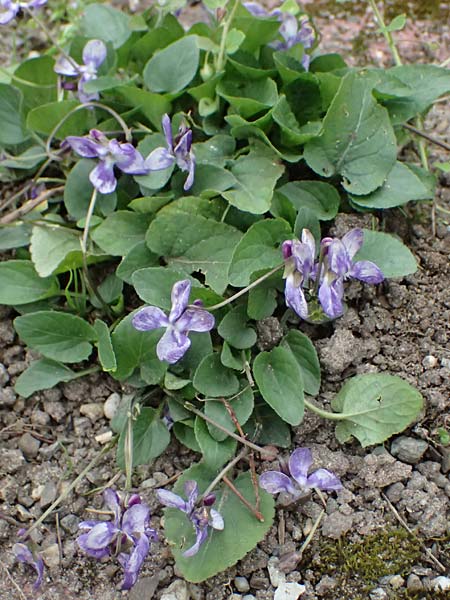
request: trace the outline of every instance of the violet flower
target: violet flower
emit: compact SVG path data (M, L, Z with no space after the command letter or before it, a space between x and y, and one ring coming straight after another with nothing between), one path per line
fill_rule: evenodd
M157 344L156 352L159 359L174 365L187 351L192 343L187 335L190 331L199 332L207 332L214 328L215 318L206 310L201 308L200 300L193 303L200 308L188 308L188 302L192 283L187 279L176 282L172 289L171 298L172 306L168 317L160 308L153 306L144 307L135 314L132 321L134 328L140 331L149 331L163 327L167 329Z
M34 555L28 546L24 543L15 543L12 548L12 550L17 560L23 563L29 564L37 573L37 577L34 583L33 587L35 590L39 588L42 583L43 578L44 566L42 557L38 555Z
M384 275L377 265L370 261L365 260L359 261L353 261L354 257L362 246L364 234L362 229L356 228L345 234L341 240L334 238L324 238L321 245L324 256L324 271L321 275L321 281L318 294L320 303L326 315L334 319L343 313L343 282L348 279L357 279L369 284L378 284L384 280Z
M145 161L145 167L151 171L155 171L165 169L176 163L179 168L183 171L188 172L188 176L182 188L186 191L192 187L194 181L195 161L195 156L192 147L192 130L183 124L179 128L178 133L173 140L171 122L169 115L165 114L162 119L162 125L167 145L167 148L161 147L154 149L148 156Z
M216 530L220 531L224 529L224 522L222 517L218 511L209 508L215 501L215 495L211 494L203 498L202 505L196 508L196 504L199 494L197 481L189 480L184 483L184 488L187 500L168 490L162 489L155 490L160 501L164 506L177 509L185 513L195 529L196 537L195 543L187 550L182 555L186 557L190 557L194 555L199 551L200 547L206 540L208 536L208 528L211 527Z
M315 241L313 236L309 230L303 228L301 237L302 241L294 240L287 240L282 245L282 251L285 262L285 269L284 276L286 280L285 289L285 295L286 305L296 312L301 318L306 319L308 316L308 307L303 288L307 286L310 278L314 279L316 270L315 263Z
M0 25L6 25L16 17L20 10L27 9L35 8L39 8L43 6L47 3L47 0L31 0L27 2L23 1L22 2L10 0L0 0Z
M61 75L69 77L79 77L78 84L78 94L79 100L83 103L99 99L99 93L95 92L89 93L85 92L84 87L87 82L97 79L97 70L105 60L107 55L107 49L105 44L102 40L94 39L87 42L82 52L83 65L78 65L74 60L70 60L66 57L59 58L54 67L55 72Z
M97 559L116 555L124 571L124 578L122 584L122 590L128 590L136 583L140 569L150 549L150 542L157 539L156 531L149 526L150 512L148 505L142 502L139 495L133 494L125 505L121 502L117 493L112 488L108 488L103 492L104 500L114 517L112 521L84 521L79 524L79 528L84 531L76 540L80 548L87 554Z
M120 143L115 139L109 140L100 130L92 129L88 136L83 137L73 136L68 136L63 143L68 145L79 155L84 158L98 158L100 162L90 173L89 178L92 184L100 193L107 194L112 193L116 188L117 184L117 180L114 173L114 166L117 166L122 172L135 175L144 174L148 172L144 165L144 160L141 154L135 149L131 143Z
M281 471L266 471L259 478L259 483L262 488L269 493L276 494L282 492L286 494L291 502L295 501L303 495L305 491L315 488L326 491L340 490L342 485L338 477L334 474L326 469L321 468L308 475L308 471L313 461L310 448L298 448L292 454L289 459L288 464L287 474Z

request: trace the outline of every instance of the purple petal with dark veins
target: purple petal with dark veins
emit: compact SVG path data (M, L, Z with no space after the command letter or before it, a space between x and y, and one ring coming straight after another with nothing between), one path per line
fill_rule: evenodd
M204 309L188 309L183 312L181 316L177 321L176 325L177 329L183 332L193 331L196 332L204 332L209 331L214 328L215 322L214 316Z
M89 179L94 187L102 194L108 194L114 192L117 185L117 181L114 172L114 164L103 160L89 173Z
M196 540L193 546L184 552L182 556L189 557L194 556L199 550L201 545L205 542L208 536L208 531L207 527L200 528L196 526Z
M83 158L102 158L105 154L105 148L100 144L88 138L84 137L72 136L67 136L64 141L69 144L72 149Z
M175 157L186 161L191 149L192 141L193 134L191 129L185 129L187 130L183 133L175 147L174 150Z
M284 260L285 260L289 259L292 255L292 248L293 244L292 240L287 240L283 242L281 247L282 253Z
M4 25L8 24L12 20L13 20L19 11L19 6L17 2L13 2L10 0L2 0L0 3L0 25Z
M145 504L135 504L126 510L122 519L122 531L131 536L137 533L144 534L147 526L150 514L150 508Z
M304 293L300 285L295 285L295 279L293 275L289 275L286 279L285 288L285 297L286 305L292 309L299 316L305 320L308 316L308 307Z
M312 462L312 454L310 448L297 448L292 454L289 459L289 471L301 488L305 487L307 480L307 474Z
M31 0L28 2L28 6L31 8L38 8L44 6L47 2L47 0Z
M33 585L33 587L35 590L40 587L43 578L44 566L43 559L39 556L35 559L31 551L26 544L20 543L15 543L12 548L12 550L15 556L20 562L28 564L36 571L37 577Z
M214 509L210 509L210 516L209 525L213 528L220 531L224 529L224 522L223 518L220 514L219 512Z
M85 103L93 101L98 100L100 96L98 92L92 92L90 93L86 92L84 87L87 82L97 77L87 74L83 74L79 79L77 88L78 92L78 98L81 103Z
M171 122L170 118L168 114L165 114L162 119L162 126L168 149L172 151L173 147L173 138L172 133Z
M199 491L197 482L194 480L187 480L184 485L184 489L187 499L186 505L189 513L194 509L198 497Z
M364 237L364 233L362 229L356 228L343 235L342 242L346 250L351 260L362 246Z
M346 248L341 240L335 238L329 245L327 251L328 263L329 269L339 277L347 275L352 265L351 260Z
M185 335L175 331L172 327L168 328L159 341L156 348L156 352L159 360L168 362L170 364L174 364L182 358L189 348L191 344L190 339Z
M124 590L129 590L136 582L143 563L149 551L150 543L148 539L145 535L141 535L128 557L128 559L122 563L124 567L124 577L121 589Z
M56 73L61 75L74 77L79 75L79 69L78 65L76 65L75 61L71 61L67 58L63 56L58 59L55 64L54 69Z
M288 13L284 13L281 25L279 29L279 32L286 42L291 46L293 45L292 43L296 38L298 31L298 25L297 18L293 15Z
M186 308L188 304L191 287L191 282L187 279L178 281L173 285L171 293L171 299L172 307L169 316L169 322L172 323L176 322L180 317Z
M272 494L276 494L281 492L285 492L294 495L298 492L293 485L290 477L279 471L267 471L259 476L259 485L267 492Z
M116 166L125 173L138 175L140 174L144 174L148 172L148 168L145 167L142 155L129 143L118 143L116 139L109 142L109 149L114 158Z
M109 546L98 550L93 550L88 547L86 540L89 534L85 533L77 537L76 541L81 550L82 550L87 554L92 557L98 560L110 555L110 551Z
M328 491L338 490L342 489L342 485L338 477L334 474L326 469L321 469L317 470L310 475L307 480L307 486L311 488L313 487L317 488L321 490Z
M163 327L167 327L169 323L168 319L164 312L160 308L152 306L141 308L133 317L132 320L132 324L134 328L140 331L147 331L157 329Z
M110 488L106 488L103 493L103 498L105 503L111 512L112 511L114 514L114 519L116 526L118 526L121 514L120 497L114 489Z
M376 284L380 283L384 280L384 276L382 272L376 264L370 261L364 261L358 261L354 263L350 271L350 276L357 279L369 284Z
M158 147L149 154L145 160L144 164L146 169L152 171L162 170L172 166L175 161L174 155L167 149L163 147Z
M142 502L142 500L139 494L132 494L129 498L127 502L127 508L129 508L134 505L143 503Z
M160 502L165 506L178 509L185 513L190 512L187 506L186 501L176 494L168 490L162 489L157 489L156 494Z
M342 315L343 311L343 297L344 291L342 278L331 280L325 275L324 279L319 288L318 295L320 303L325 314L332 319L336 318Z
M85 65L94 67L96 69L105 61L107 54L107 49L105 44L102 40L96 39L88 41L84 47L82 55L83 61Z
M188 191L192 186L194 182L195 168L196 163L194 155L192 151L189 156L189 160L187 162L188 177L187 177L183 186L184 191Z
M262 6L259 3L255 2L243 2L243 4L244 8L254 16L259 18L268 17L270 16L270 13Z
M81 548L87 551L90 550L102 550L110 544L118 531L117 527L111 522L98 522L88 533L78 538L78 542ZM82 537L84 546L79 542Z

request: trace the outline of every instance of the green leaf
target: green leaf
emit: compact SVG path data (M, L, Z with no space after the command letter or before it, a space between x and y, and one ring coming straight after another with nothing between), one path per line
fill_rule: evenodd
M166 93L177 93L184 89L193 79L197 71L199 63L199 50L195 36L187 36L174 42L162 50L156 53L147 63L143 72L144 81L149 90L153 92Z
M222 365L219 353L214 353L204 357L197 368L193 378L193 385L200 393L208 397L230 396L238 392L239 388L239 383L237 378L233 372Z
M331 177L338 174L342 176L342 185L347 191L357 195L368 194L383 184L396 160L397 151L395 135L386 110L377 104L372 94L373 84L368 77L351 71L343 78L339 89L330 106L324 119L322 133L316 138L306 144L304 156L307 163L315 172L324 177Z
M8 146L22 143L27 136L24 130L24 126L22 112L23 96L20 90L6 84L0 83L0 121L2 125L0 129L0 144Z
M15 223L2 227L0 230L0 251L18 248L29 245L30 236L30 227L24 223Z
M414 165L410 165L397 161L388 175L384 184L379 188L370 194L365 196L357 196L349 195L353 203L364 208L379 209L385 209L403 205L410 201L429 199L434 198L435 186L435 179L429 172Z
M132 276L132 281L136 291L140 298L150 305L158 307L167 310L171 310L171 293L173 286L176 282L186 278L190 280L193 286L200 287L200 283L192 277L186 277L185 273L171 268L159 266L145 268L134 272ZM195 295L196 290L192 290L191 294Z
M170 434L166 427L159 417L159 411L148 407L140 408L140 412L132 424L132 436L133 440L132 449L132 467L144 464L148 464L163 453L170 441ZM117 452L117 464L122 470L125 466L124 446L127 433L127 428L125 427L120 435Z
M247 313L250 318L257 320L261 320L272 315L277 306L277 290L270 281L271 277L268 284L266 279L266 281L256 287L251 289L248 294L248 300Z
M364 229L364 238L363 245L353 260L368 260L374 262L381 270L386 278L401 277L417 272L417 261L409 249L398 239L392 235L381 232L368 230Z
M230 347L226 341L224 341L222 346L221 357L221 362L225 367L236 370L242 371L243 367L243 363L241 353Z
M194 429L196 439L200 447L204 464L212 469L219 469L234 456L238 442L232 438L228 438L223 441L218 441L211 436L204 420L197 416Z
M303 229L308 229L312 233L314 238L316 242L317 247L319 247L321 238L321 229L319 220L310 208L304 207L299 209L297 216L295 220L294 229L294 235L300 239L302 234Z
M38 275L31 261L23 260L11 260L9 261L0 262L0 304L11 305L20 305L38 301L59 294L59 286L58 281L55 276L42 278Z
M52 102L39 106L31 110L27 115L26 124L27 128L33 131L41 134L48 135L58 126L54 134L54 139L61 140L70 135L80 136L85 134L96 124L95 114L87 109L71 112L81 104L76 100L61 100L63 101Z
M217 94L226 100L234 110L244 118L249 118L275 105L278 99L277 87L275 82L270 78L254 80L245 80L241 79L233 80L222 80L217 87Z
M246 555L266 535L272 524L274 513L274 501L271 495L260 489L260 510L264 517L264 522L259 522L229 488L223 488L218 494L214 507L223 517L225 526L223 532L210 529L207 540L202 544L198 553L188 558L183 556L183 552L192 546L195 540L195 534L191 522L183 512L173 509L165 509L165 535L171 545L177 566L185 579L195 583L203 581L228 568ZM216 473L205 465L199 464L187 469L174 487L174 492L182 496L184 483L188 480L197 480L200 493L204 492ZM245 472L233 482L237 489L251 504L255 506L255 496L250 474Z
M195 152L197 164L210 164L221 167L224 167L232 157L235 151L236 145L236 140L229 135L219 134L211 137L204 142L195 143Z
M406 15L404 14L400 14L393 18L391 22L384 28L380 28L378 31L383 33L384 32L390 32L402 30L405 26L406 22Z
M304 409L303 384L302 374L297 362L292 353L284 347L277 347L268 352L261 353L254 359L253 370L253 375L263 398L284 421L292 425L299 425L303 418Z
M174 425L173 430L175 437L185 446L195 452L201 453L201 450L196 439L194 431L193 422L189 424L185 422L176 422Z
M249 439L253 439L261 445L272 445L284 448L289 448L291 444L291 440L290 427L265 403L255 404L255 408L251 418L244 427L244 431L247 435Z
M32 231L30 251L35 268L40 277L46 277L58 271L61 272L82 266L82 255L80 243L80 239L78 232L56 225L54 226L50 225L42 226L35 225Z
M64 188L64 203L69 214L76 220L82 219L86 216L93 191L93 187L89 179L89 174L95 167L95 161L86 159L82 159L77 162L68 174ZM105 194L97 193L96 206L105 216L115 210L117 202L117 193Z
M1 167L6 169L7 168L18 170L29 170L34 168L44 161L47 156L40 145L35 145L28 148L23 152L13 157L1 159Z
M194 184L190 191L195 196L214 197L232 187L236 181L233 175L227 169L211 164L201 164L196 167Z
M48 56L40 56L26 60L19 65L14 74L18 79L15 80L15 87L21 90L24 98L24 107L26 112L35 107L57 100L57 75L54 70L55 63L54 59ZM21 82L30 82L31 86Z
M132 283L132 276L135 271L148 267L154 266L158 264L158 256L153 253L149 250L144 240L134 245L124 257L118 266L116 272L117 277L130 284Z
M233 28L229 30L226 39L226 51L228 55L232 55L238 50L242 43L245 39L245 34L241 31L237 29Z
M338 212L340 201L340 197L338 192L335 187L324 182L316 181L295 181L286 184L277 190L280 193L289 199L297 210L304 208L308 208L315 216L318 220L330 220L334 218Z
M228 401L238 422L243 425L247 422L251 415L254 407L253 391L249 386L243 387L241 383L242 389L237 397ZM207 399L204 404L204 414L218 424L233 432L237 429L225 405L221 400ZM223 441L227 438L227 434L223 431L210 423L206 423L210 434L217 441Z
M304 389L307 394L314 396L318 394L320 389L321 377L320 365L316 350L310 339L304 334L296 330L291 330L282 340L281 345L290 351L295 359L301 371L304 384Z
M256 342L257 336L255 330L251 327L248 326L248 319L245 305L240 305L231 309L223 318L218 327L218 334L234 348L241 349L251 348Z
M249 285L252 273L264 269L270 269L282 264L282 257L280 246L282 242L292 237L292 232L287 222L281 219L274 219L259 221L250 227L234 250L228 274L230 284L237 287L244 287Z
M382 443L391 436L402 431L416 419L423 407L423 399L419 391L398 376L387 375L378 373L355 376L347 381L332 401L331 405L334 411L341 413L344 420L337 423L336 428L336 436L340 443L346 442L353 436L357 438L363 447Z
M141 113L147 118L154 127L159 128L161 124L161 119L165 113L170 113L171 109L171 104L169 99L159 94L155 94L145 90L132 86L120 87L115 91L121 99L133 108L138 108Z
M223 293L228 284L227 273L233 251L242 236L241 232L229 225L195 214L173 210L162 210L150 225L146 238L150 250L163 257L175 269L189 273L200 271L205 275L206 284L219 294Z
M40 311L17 317L14 321L15 329L22 340L29 346L37 350L45 357L58 361L71 363L83 361L90 356L92 349L91 342L97 339L96 330L80 317L66 313L51 311Z
M66 382L71 380L77 376L76 373L66 366L59 362L48 359L41 359L33 362L17 379L14 388L17 394L25 398L27 398L38 391L51 388L61 382Z
M286 145L293 146L302 145L314 138L320 133L321 125L320 121L312 121L300 126L285 96L281 96L272 112L273 120L277 123L281 130L282 140Z
M137 214L130 211L117 211L106 218L101 225L92 232L92 238L104 252L116 256L124 256L139 242L144 241L146 232L148 228L150 217L146 215Z
M90 4L84 9L84 13L81 19L80 28L83 35L88 38L100 39L106 42L111 42L116 49L121 47L127 41L131 34L129 23L130 18L125 13L114 8L108 5L100 4Z
M103 370L108 372L115 371L117 367L117 363L108 326L105 322L97 318L94 323L94 328L97 334L98 340L96 344L97 347L99 360Z

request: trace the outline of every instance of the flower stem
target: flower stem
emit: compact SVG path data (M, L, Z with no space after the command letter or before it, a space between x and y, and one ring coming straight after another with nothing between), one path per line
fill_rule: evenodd
M223 28L220 45L219 53L217 57L216 64L216 72L219 73L223 70L225 61L226 45L227 38L230 27L236 11L239 4L239 0L235 0L234 4L231 10L228 15L227 15L223 24Z
M264 517L261 512L251 505L251 504L241 493L228 478L224 475L222 478L224 482L235 494L241 501L254 515L260 522L264 522Z
M241 290L232 296L217 304L210 306L204 308L209 311L216 310L225 306L231 303L238 298L246 293L250 290L257 286L272 275L284 267L284 263L283 263L275 267ZM191 305L190 308L198 308L198 307Z
M220 482L227 473L243 458L244 458L247 453L247 449L245 448L227 464L214 479L206 489L202 495L202 498L204 498L210 494L213 490Z
M396 66L401 66L402 62L393 38L391 32L387 30L387 28L382 15L379 10L375 0L368 0L371 6L375 16L377 22L388 44L392 54Z

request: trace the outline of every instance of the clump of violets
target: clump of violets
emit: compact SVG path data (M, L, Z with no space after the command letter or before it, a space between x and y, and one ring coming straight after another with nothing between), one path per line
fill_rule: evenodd
M162 125L167 147L159 147L153 150L148 156L145 161L145 167L151 171L163 170L171 166L175 163L183 171L189 173L183 187L185 191L189 190L192 186L194 181L195 163L195 156L192 147L192 130L183 123L179 128L177 135L173 139L171 121L169 116L165 114L162 119Z
M83 103L99 99L99 92L88 93L84 90L87 82L97 79L97 72L99 68L105 60L107 55L107 49L105 44L102 40L94 39L87 42L83 49L82 56L83 64L79 65L74 60L67 57L60 57L56 63L54 69L57 74L67 77L78 77L78 94L79 100Z
M24 1L20 2L11 0L0 0L0 25L6 25L11 21L18 15L21 10L25 10L30 9L39 8L43 6L47 3L47 0L36 0Z
M208 536L208 530L210 527L220 531L224 529L224 522L222 517L219 512L210 507L214 504L216 498L214 494L209 494L201 499L201 503L197 507L197 502L199 495L198 485L196 481L192 480L187 480L184 485L184 489L187 500L168 490L163 489L155 490L160 501L164 506L177 509L183 512L191 522L194 528L196 535L196 541L190 548L183 553L183 556L188 557L194 556L199 550L201 545L205 542Z
M115 139L109 140L100 130L93 129L89 132L89 136L80 137L76 136L68 136L63 143L68 145L80 156L84 158L95 158L99 159L99 163L90 173L89 178L92 184L100 193L107 194L111 193L116 189L117 181L114 171L114 166L125 173L135 175L140 175L148 173L148 169L144 166L144 159L131 143L120 143Z
M214 328L215 319L207 310L203 309L200 301L195 301L193 306L187 307L192 283L187 279L176 282L172 289L171 298L172 306L168 317L159 307L151 306L142 308L133 316L132 323L134 328L140 331L148 331L160 328L165 328L165 332L157 344L156 352L158 357L161 361L166 361L171 364L178 362L184 355L192 344L188 336L188 332L207 332Z
M253 16L261 18L275 18L281 22L279 30L282 40L278 40L271 43L270 46L277 50L287 50L298 44L302 44L304 49L310 49L313 44L315 36L314 32L308 22L308 18L305 16L299 19L291 13L278 8L268 11L257 2L244 2L243 5ZM305 53L301 60L303 67L308 70L310 62L310 56Z
M344 292L344 282L349 279L356 279L369 284L378 284L384 280L384 275L377 265L370 261L355 261L354 257L363 244L364 235L363 230L358 228L350 231L343 236L342 240L335 238L325 238L321 241L319 257L316 261L316 247L314 238L309 230L303 229L300 240L287 240L282 245L282 251L285 262L285 303L297 313L302 319L308 319L309 315L308 304L304 290L309 290L310 296L317 295L321 308L327 317L334 319L342 315L344 310L343 300Z
M287 465L282 465L282 470L278 471L266 471L259 478L259 484L266 491L271 494L283 493L286 504L294 502L304 495L308 490L316 488L325 491L337 491L342 489L342 485L338 477L333 473L327 469L321 468L308 475L308 472L313 462L311 450L308 448L298 448L291 455Z
M114 489L108 487L103 494L105 503L113 515L113 521L85 521L80 523L79 527L83 532L77 539L78 546L88 555L98 559L110 556L116 556L124 570L124 578L122 584L122 590L128 590L136 583L140 569L149 551L151 542L157 539L156 531L149 526L150 510L147 504L143 503L139 495L133 494L126 503L122 502Z
M22 542L13 544L12 551L16 559L20 562L30 565L36 572L37 576L33 586L36 591L39 588L43 581L44 565L42 557L38 553L31 550L28 545Z

